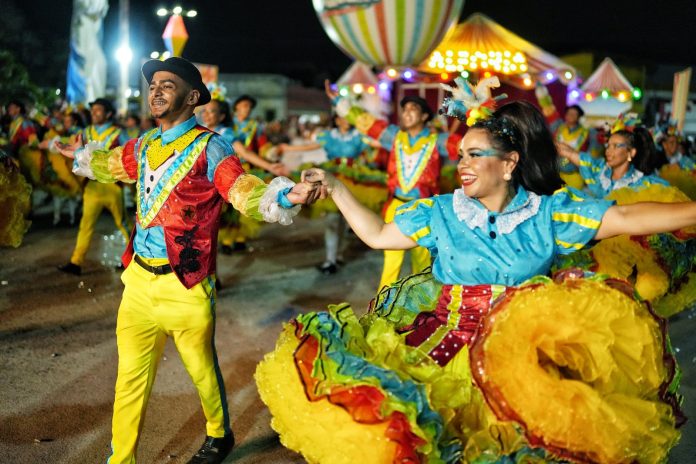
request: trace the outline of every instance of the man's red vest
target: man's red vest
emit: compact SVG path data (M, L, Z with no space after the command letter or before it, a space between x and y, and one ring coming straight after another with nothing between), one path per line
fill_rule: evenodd
M139 215L135 216L141 227L162 226L164 235L169 262L180 281L187 288L191 288L208 276L216 272L216 252L220 213L223 203L223 199L216 187L208 178L206 149L204 147L186 174L171 191L155 216L145 225ZM134 255L133 242L135 234L134 230L122 258L125 267L130 263ZM138 146L144 138L135 143L134 150L136 161L141 167L146 161L145 147ZM197 127L205 131L192 142L194 152L198 148L195 144L207 144L209 131L202 126ZM142 195L140 178L136 186L138 200Z

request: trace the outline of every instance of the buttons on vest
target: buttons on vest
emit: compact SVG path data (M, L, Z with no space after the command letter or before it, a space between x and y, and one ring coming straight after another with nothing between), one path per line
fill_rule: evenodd
M489 222L490 224L494 224L496 220L494 216L490 215L492 216L489 216Z
M494 231L491 231L489 234L489 236L493 239L495 239L497 235L496 234Z
M154 181L154 175L150 175L150 181Z
M151 187L147 187L146 189L146 193L149 194L151 189L149 188Z

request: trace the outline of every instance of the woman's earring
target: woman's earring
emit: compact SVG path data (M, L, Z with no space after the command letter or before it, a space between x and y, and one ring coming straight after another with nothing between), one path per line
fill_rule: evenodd
M504 172L503 179L506 181L510 181L512 177L511 174L506 172L505 174Z

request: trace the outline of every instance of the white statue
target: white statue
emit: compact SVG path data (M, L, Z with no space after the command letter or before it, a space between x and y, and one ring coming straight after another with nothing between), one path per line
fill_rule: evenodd
M101 47L102 35L102 22L108 11L108 0L74 0L71 27L71 49L69 59L67 77L67 98L70 103L86 103L92 101L98 97L103 97L105 92L107 63Z

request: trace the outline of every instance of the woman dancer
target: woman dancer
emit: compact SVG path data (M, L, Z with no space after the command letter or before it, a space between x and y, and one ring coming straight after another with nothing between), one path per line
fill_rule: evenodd
M569 274L555 282L540 276L548 273L554 256L569 253L593 240L621 234L649 234L696 224L696 203L613 205L611 201L590 199L574 189L563 188L556 166L557 154L542 115L529 104L514 101L490 115L493 100L459 80L454 99L447 102L448 113L466 120L474 111L491 118L474 123L460 145L458 170L463 187L452 194L417 200L401 206L389 225L362 205L333 176L315 168L304 173L305 181L321 182L358 236L375 249L407 249L419 245L428 248L434 258L432 272L409 277L383 290L371 304L370 312L358 320L346 304L331 307L329 312L304 314L287 326L275 350L258 367L256 376L262 398L274 416L272 423L285 445L302 453L312 462L497 462L576 460L583 462L660 462L678 439L681 419L673 391L668 390L674 373L673 358L664 350L665 336L658 319L633 298L627 283Z
M581 175L589 191L597 198L605 198L611 191L625 187L638 188L653 184L669 185L666 181L653 174L660 164L655 146L649 131L643 127L637 125L641 122L636 118L635 114L630 113L625 115L620 115L611 130L611 135L606 145L605 158L595 158L586 152L580 152L566 143L557 142L557 147L560 155L578 167Z

